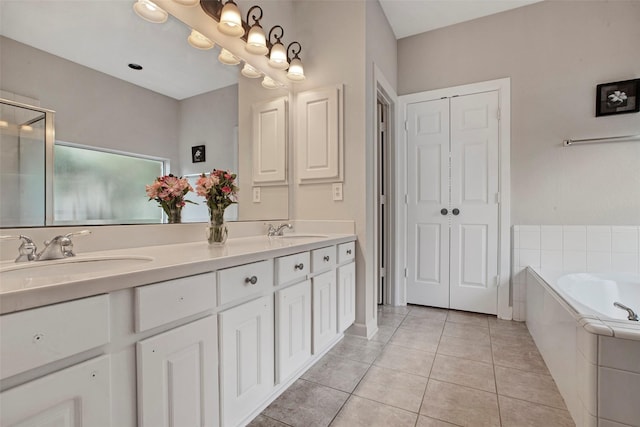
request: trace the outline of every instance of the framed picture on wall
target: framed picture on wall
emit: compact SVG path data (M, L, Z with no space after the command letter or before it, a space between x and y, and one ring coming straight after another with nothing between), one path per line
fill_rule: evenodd
M192 163L205 162L206 157L205 154L205 145L199 145L197 146L192 146Z
M640 112L640 104L638 101L638 95L640 92L640 79L629 80L602 84L597 85L596 117L601 116Z

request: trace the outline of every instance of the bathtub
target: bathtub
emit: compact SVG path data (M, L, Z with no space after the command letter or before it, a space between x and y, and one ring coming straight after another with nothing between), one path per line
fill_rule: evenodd
M640 322L628 320L626 311L614 307L612 302L617 301L630 307L636 311L640 311L640 276L636 274L607 274L550 272L528 266L526 274L526 318L527 326L554 379L577 426L598 427L618 427L627 426L640 427Z

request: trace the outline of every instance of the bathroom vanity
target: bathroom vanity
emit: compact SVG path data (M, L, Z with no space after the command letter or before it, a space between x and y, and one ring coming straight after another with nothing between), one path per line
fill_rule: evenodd
M206 242L188 243L87 253L70 260L45 261L12 268L3 263L1 297L0 425L38 425L51 422L67 426L232 426L245 425L343 337L343 332L355 321L355 235L320 236L303 235L281 238L253 237L230 239L224 248L209 247Z

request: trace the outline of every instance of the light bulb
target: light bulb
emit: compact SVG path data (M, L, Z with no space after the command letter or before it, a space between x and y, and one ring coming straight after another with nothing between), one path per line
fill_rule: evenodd
M241 72L242 75L248 78L258 78L262 76L262 73L246 62Z
M224 48L223 47L218 57L219 61L224 64L229 65L236 65L240 63L240 60L234 55L226 49Z
M287 75L290 80L297 81L301 81L305 79L303 67L301 60L296 56L289 65L289 69Z
M155 23L164 23L168 17L168 13L149 0L139 0L134 3L133 8L136 14L142 18L150 22Z
M283 44L277 41L271 48L270 58L268 62L270 66L274 68L283 70L288 68L288 64L286 50Z
M269 50L266 44L266 38L263 28L258 24L254 24L250 29L247 38L247 42L244 48L249 52L255 54L261 55L265 55Z
M220 20L217 27L219 31L227 35L235 37L242 37L244 34L244 29L242 24L242 20L239 9L233 0L228 0L223 7L220 17Z
M265 76L261 84L264 88L269 89L275 89L280 87L281 85L270 77L269 76Z
M191 29L193 30L188 38L188 43L193 47L198 49L207 50L212 48L216 45L212 41L202 34L196 30Z

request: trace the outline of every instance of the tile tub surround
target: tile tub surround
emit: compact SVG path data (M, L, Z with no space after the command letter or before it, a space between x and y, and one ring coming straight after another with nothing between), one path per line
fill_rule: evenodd
M523 323L499 320L492 316L416 306L399 307L381 306L379 310L379 333L370 340L348 335L257 417L249 425L253 427L321 426L372 427L378 426L419 427L493 426L515 427L528 426L561 427L574 425L562 399L532 339ZM411 340L425 340L422 345Z
M640 273L640 226L627 226L529 225L515 225L512 231L512 278L513 320L525 321L526 317L525 268L529 266L550 270L569 272L619 272Z

